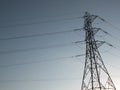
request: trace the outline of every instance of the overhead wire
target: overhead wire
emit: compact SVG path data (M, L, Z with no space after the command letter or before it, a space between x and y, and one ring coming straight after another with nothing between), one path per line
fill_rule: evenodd
M39 24L46 23L50 23L64 21L69 20L80 19L82 17L74 17L70 18L66 17L68 18L64 18L53 20L40 21L28 23L21 23L12 25L0 26L0 28L9 28L16 27L27 26Z
M110 52L106 52L109 54L115 57L116 57L120 58L120 55L117 55L113 53ZM113 67L117 69L120 69L120 67L115 65L112 65L110 62L108 65Z
M120 55L117 55L108 51L107 52L107 53L113 56L120 58ZM108 44L111 48L115 48L114 49L119 51L118 48L114 47L116 46L110 45L108 42L107 46ZM110 64L107 65L117 68L118 70L120 67Z
M16 66L27 65L31 64L35 64L47 62L58 61L64 60L65 61L68 59L73 58L77 58L85 55L83 54L79 54L81 55L68 56L64 57L60 57L51 59L47 59L36 61L31 61L27 62L29 61L26 62L13 64L5 65L0 65L0 68L4 68Z
M112 44L106 42L106 44L113 48L114 48L114 49L119 51L120 49L120 47L119 46L115 46Z
M4 51L0 51L0 54L9 54L13 53L24 52L33 51L46 49L57 48L69 46L73 45L77 42L69 42L71 43L67 43L55 45L50 46L38 47L28 48L20 49L8 50Z
M107 21L104 21L107 23L118 31L120 31L120 28L119 28L111 23Z
M116 30L120 32L120 28L119 28L108 21L104 19L103 18L98 16L99 19L101 20L105 23L106 23L112 27ZM116 40L120 41L120 39L115 36L114 36L111 34L102 29L104 32Z
M24 21L33 20L37 20L42 18L42 19L44 18L47 19L45 18L49 19L62 18L66 18L67 17L68 18L68 15L71 15L73 16L69 17L69 18L73 18L78 16L79 15L74 15L74 16L72 14L74 13L64 13L64 15L56 15L58 16L54 15L40 15L34 16L30 17L32 16L22 17L18 17L13 20L13 18L11 22ZM82 11L82 13L83 13L83 12ZM82 18L82 17L81 16L81 18Z
M106 44L112 48L119 51L120 49L120 48L117 47L112 44L111 44L107 42L104 43ZM108 49L107 51L104 51L112 55L114 55L114 54L108 51L112 49ZM115 55L119 57L120 57L120 55Z
M27 80L29 79L25 80L0 80L0 83L10 83L23 82L21 83L25 82L29 83L34 82L39 82L48 81L46 82L51 81L60 81L73 80L77 80L81 79L76 77L76 78L71 77L73 78L52 78L38 79L33 79L29 80L31 79Z
M120 55L117 55L113 53L109 52L108 53L114 56L116 56L120 58Z
M120 28L119 28L108 21L104 19L101 17L99 17L99 19L111 26L115 29L115 30L120 31Z
M107 32L107 34L116 40L116 38L119 42L120 40L120 39L115 36L114 36L111 34Z
M120 41L120 39L115 36L114 36L106 31L102 29L101 29L104 33L110 36L116 40L116 39Z
M116 37L102 29L101 29L104 33L110 36L116 40L120 41L120 39ZM120 47L118 45L117 47L105 41L106 44L111 47L117 50L120 49Z
M73 45L73 43L65 43L67 44L56 45L43 47L38 47L28 48L20 49L8 50L4 51L0 51L0 54L7 54L11 53L24 52L33 51L47 49L54 48L58 48L62 47L69 46Z
M120 47L117 47L112 44L111 44L107 42L104 43L106 44L114 49L119 51L120 49Z
M27 38L38 37L51 35L62 34L72 32L79 31L83 29L81 28L77 29L75 29L63 31L49 32L44 33L40 33L28 35L21 36L17 36L5 38L0 38L0 40L9 40L20 39Z
M119 49L113 45L106 42L106 44L110 46L112 48L119 51L120 49ZM120 55L117 55L113 53L109 52L109 50L106 52L109 53L111 55L115 56L120 57Z

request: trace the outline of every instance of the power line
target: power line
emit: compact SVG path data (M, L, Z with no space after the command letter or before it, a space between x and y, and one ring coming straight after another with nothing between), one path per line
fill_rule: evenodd
M20 39L27 38L38 37L52 35L60 34L67 33L77 31L82 30L82 28L80 29L75 29L63 31L53 32L42 33L36 34L26 35L22 36L18 36L6 38L0 38L0 40L9 40Z
M105 30L105 33L114 39L118 41L120 41L120 39L107 32ZM105 43L113 48L119 50L117 48L120 46L115 47L115 46L109 43L105 42ZM104 31L104 30L103 29L103 31Z
M120 55L117 55L113 53L109 52L108 53L113 56L118 57L120 58Z
M72 77L68 78L64 77L66 78L47 78L37 79L33 79L19 80L0 80L0 83L24 83L25 81L25 83L38 82L45 82L58 81L66 81L73 80L71 81L76 80L80 80L80 78L78 77Z
M69 46L73 45L77 42L72 42L70 43L61 44L57 45L49 46L39 47L27 48L21 49L17 49L6 51L0 51L0 54L8 54L20 52L24 52L33 51L40 50L53 48L57 48Z
M115 30L120 31L120 28L119 28L108 21L104 19L103 18L98 16L98 18L109 25L115 29ZM106 34L107 34L116 40L116 39L120 41L120 39L115 36L114 36L111 34L102 29L101 30Z
M116 38L119 42L120 40L120 39L115 36L113 36L113 35L109 33L107 34L116 40Z
M120 40L120 39L115 36L114 36L111 34L102 29L100 30L102 31L106 34L110 36L114 39L116 40L116 38L119 42ZM106 23L107 21L104 20ZM101 20L103 21L103 19ZM117 28L117 27L116 26L116 28ZM119 30L120 30L120 29L119 28Z
M98 18L112 27L116 30L120 32L120 28L119 28L108 21L100 17ZM120 42L120 39L107 32L107 34L115 39L118 39Z
M110 36L116 40L116 39L120 41L120 39L115 36L114 36L106 31L102 29L100 30L102 31L106 34Z
M23 82L21 83L25 82L29 82L27 83L33 82L37 82L50 81L60 81L73 80L80 80L80 78L47 78L49 79L45 78L47 79L37 79L31 80L33 79L29 80L31 79L27 80L0 80L0 83L10 83Z
M110 46L116 50L118 50L119 52L120 48L119 46L114 46L111 44L108 45Z
M36 61L27 62L14 64L4 65L0 65L0 68L4 68L16 66L26 65L31 64L36 64L46 62L58 61L62 60L66 61L66 59L75 58L83 56L85 54L80 54L82 55L77 55L71 56L61 57L50 59L48 59Z
M115 30L120 31L120 28L119 28L108 21L100 17L99 18L99 19L111 26L115 29Z
M12 25L0 26L0 28L8 28L17 27L26 26L39 24L46 23L50 23L64 21L69 20L80 19L80 17L73 17L71 18L65 18L53 20L41 21L28 23L21 23Z
M7 54L11 53L24 52L32 51L45 49L56 48L68 46L71 46L73 44L71 43L67 44L57 45L52 46L40 47L27 48L23 49L18 49L7 51L0 51L0 54Z
M107 53L111 55L112 55L112 56L120 58L120 55L117 55L113 53L109 52ZM113 67L117 69L120 69L120 67L115 65L112 65L110 62L108 65Z
M36 20L40 20L42 17L42 19L45 18L46 20L46 18L50 20L51 19L57 19L55 18L63 19L67 17L68 18L75 18L79 16L74 16L68 17L68 15L60 16L62 15L58 16L40 16L28 17L23 18L19 19L21 18L16 18L16 19L9 22L16 22L25 21ZM78 17L81 18L83 17Z

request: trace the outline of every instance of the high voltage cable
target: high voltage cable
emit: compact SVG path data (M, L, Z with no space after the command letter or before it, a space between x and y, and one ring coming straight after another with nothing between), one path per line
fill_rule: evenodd
M21 83L26 82L37 82L50 81L60 81L73 80L79 80L81 78L50 78L46 79L37 79L31 80L33 79L29 80L31 79L27 80L0 80L0 83L11 83L16 82L14 83L19 82L23 82Z
M32 64L36 64L46 62L58 61L62 60L66 61L66 59L75 58L82 56L84 56L84 54L82 54L80 55L70 56L66 57L62 57L50 59L46 59L37 61L33 61L29 62L19 63L6 65L0 65L0 68L3 68L16 66L25 65Z
M98 18L109 25L115 29L115 30L120 31L120 28L117 27L111 23L104 19L98 16ZM120 42L120 39L107 32L106 31L104 32L115 39L118 39ZM104 30L103 29L103 31L104 31Z
M42 33L36 34L26 35L22 36L18 36L5 38L0 38L0 40L7 40L20 39L27 38L38 37L52 35L60 34L67 33L77 31L82 30L82 28L80 29L75 29L63 31L53 32Z
M105 22L107 23L118 31L120 31L120 28L119 28L111 23L107 21Z
M59 45L61 44L57 45L50 46L42 47L35 47L31 48L19 49L12 50L6 51L0 51L0 54L7 54L20 52L24 52L36 50L48 49L53 48L58 48L62 47L69 46L76 44L76 42L70 42L72 43L67 43L63 44Z
M102 29L100 30L103 31L103 32L111 37L116 40L117 38L117 41L120 41L120 39L115 36L114 36L106 31Z
M26 79L22 80L0 80L0 83L24 83L25 81L25 83L38 82L44 82L48 81L46 82L51 81L49 82L54 81L62 81L75 80L80 80L80 78L78 77L73 77L69 78L50 78L36 79L28 79L24 80Z
M120 39L115 36L111 35L113 34L108 33L107 34L116 40L117 38L117 41L120 41Z
M114 49L120 51L117 49L120 49L120 48L116 47L113 45L106 42L106 44L113 48ZM116 55L112 53L107 51L108 53L114 56L114 55L120 57L120 55Z
M65 17L61 16L63 17L59 16L36 16L34 17L28 17L19 19L17 18L16 20L12 20L11 22L15 22L26 21L36 20L40 20L42 17L42 19L45 18L46 20L46 18L50 20L51 19L53 19L60 18L57 20L66 18L66 16ZM78 16L75 16L71 17L67 17L68 18L72 18L70 19L75 18ZM83 17L78 17L81 18Z
M49 82L54 81L62 81L75 80L81 80L79 79L81 78L77 77L65 78L67 77L63 78L49 78L37 79L33 79L19 80L0 80L0 83L24 83L25 81L25 83L38 82L45 82L48 81L46 82L51 81Z
M120 28L119 28L106 20L100 17L99 18L99 19L111 26L118 31L120 31Z
M106 44L112 48L119 51L120 49L117 45L117 47L107 42L104 43ZM114 55L116 54L109 53L111 52L108 51L112 49L110 49L105 52L108 52L109 54ZM116 56L120 57L120 55L116 55Z
M118 49L120 49L120 47L119 46L115 46L107 42L105 42L107 45L119 51Z
M8 28L17 27L26 26L39 24L46 23L51 23L56 22L69 20L80 19L80 17L75 17L73 18L65 18L53 20L43 21L34 22L28 23L23 23L11 25L4 26L0 26L0 28Z
M48 49L53 48L57 48L61 47L70 46L73 44L71 43L67 44L57 45L52 46L40 47L27 48L23 49L18 49L6 51L0 51L0 54L7 54L11 53L24 52L36 50Z

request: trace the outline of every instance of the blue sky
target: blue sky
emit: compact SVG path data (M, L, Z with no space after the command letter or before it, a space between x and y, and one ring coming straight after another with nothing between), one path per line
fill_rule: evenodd
M51 35L45 35L36 37L26 38L14 39L2 40L3 38L18 37L29 35L39 34L44 33L58 32L83 28L83 19L81 18L86 10L92 14L98 15L113 24L106 23L101 21L98 18L94 24L97 28L102 28L106 31L111 34L111 36L99 32L95 37L100 40L104 40L112 44L115 48L111 47L107 45L100 46L100 52L104 62L114 82L117 89L119 89L120 77L120 73L119 72L120 68L119 64L120 64L119 58L120 58L119 52L120 54L120 29L119 31L120 17L119 19L120 14L119 10L120 6L120 1L116 0L58 0L0 0L0 47L0 90L59 90L80 90L82 79L84 63L84 56L77 58L72 56L80 55L85 53L85 44L74 44L73 42L84 40L85 36L83 31L76 31ZM56 48L50 48L54 46ZM32 49L36 47L38 49Z

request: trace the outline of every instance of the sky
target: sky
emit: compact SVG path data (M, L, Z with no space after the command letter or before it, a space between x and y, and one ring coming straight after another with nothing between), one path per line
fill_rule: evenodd
M84 66L85 56L76 57L77 55L81 55L85 53L85 43L74 43L78 41L83 41L85 38L85 32L78 30L84 27L84 21L83 17L85 12L87 11L94 15L97 15L105 19L108 22L104 22L100 19L96 19L92 26L96 27L101 28L109 33L107 35L101 31L96 34L96 39L108 42L114 46L112 47L106 44L102 45L99 49L100 53L105 64L116 87L119 90L120 84L120 59L119 61L120 55L120 24L120 17L119 19L120 13L119 11L120 7L120 0L0 0L0 59L0 90L59 90L80 90L82 79Z

